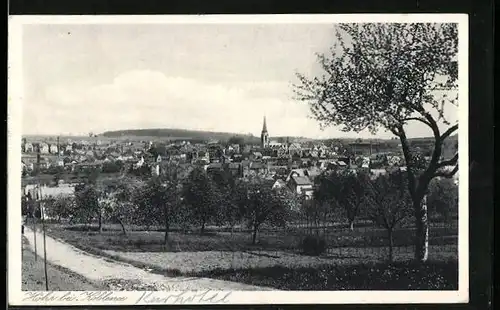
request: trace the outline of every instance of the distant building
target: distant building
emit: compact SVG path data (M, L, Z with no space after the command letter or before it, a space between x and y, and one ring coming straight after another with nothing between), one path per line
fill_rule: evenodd
M51 146L50 144L49 151L52 154L57 154L58 152L58 146L56 144L52 144Z
M277 179L274 184L273 183L272 189L278 189L285 188L286 186L286 182L281 179Z
M158 164L153 164L151 167L151 174L154 176L159 176L160 174L160 165Z
M30 153L34 152L34 148L32 143L28 142L24 144L24 150L26 153Z
M288 148L288 153L292 156L297 156L302 157L302 148L299 143L292 143Z
M40 153L43 154L49 154L49 145L46 143L41 143L39 146Z

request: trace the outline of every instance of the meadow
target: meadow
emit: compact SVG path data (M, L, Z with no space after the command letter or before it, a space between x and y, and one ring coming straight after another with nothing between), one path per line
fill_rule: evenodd
M299 244L306 232L300 227L290 227L286 229L276 229L264 228L259 234L257 243L253 245L251 241L251 232L238 226L232 233L227 229L209 226L203 235L196 231L184 231L174 228L169 234L169 242L164 245L164 232L158 227L129 226L125 236L119 225L105 224L101 233L93 226L58 224L54 223L47 226L48 234L93 254L128 263L155 273L171 276L205 277L284 289L327 290L368 288L373 289L453 289L457 287L457 227L453 225L433 224L430 230L429 262L423 266L417 266L413 261L413 233L410 227L395 230L394 235L394 262L387 262L387 247L386 231L361 223L352 232L343 223L321 228L328 238L326 254L318 256L310 256L302 254ZM359 276L346 281L353 272ZM436 281L431 281L433 275Z

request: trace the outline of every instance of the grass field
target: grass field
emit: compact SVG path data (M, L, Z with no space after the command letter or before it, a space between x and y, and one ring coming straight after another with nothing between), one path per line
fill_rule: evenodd
M251 245L251 231L237 231L232 234L230 232L209 230L203 235L195 232L191 233L183 233L179 231L173 231L169 233L169 244L164 246L164 232L150 228L152 230L144 231L142 227L129 227L127 235L122 235L119 225L105 225L102 233L98 232L95 225L89 229L82 226L71 226L52 224L48 229L50 234L66 241L78 247L86 249L91 248L102 250L111 250L121 252L187 252L210 251L282 251L297 252L298 246L305 234L304 229L292 228L285 230L267 230L259 233L257 244ZM386 230L369 227L359 227L352 231L336 227L330 227L320 231L326 234L329 251L337 253L344 248L384 248L388 244ZM430 245L457 245L457 227L433 226L430 230ZM395 230L394 235L394 247L407 247L413 244L413 231L409 228Z
M157 230L144 231L142 227L135 226L129 227L127 235L123 235L118 225L105 225L103 233L99 233L94 225L88 231L82 226L70 226L59 224L49 224L48 233L77 247L91 253L129 263L137 267L147 269L152 272L169 276L188 276L213 278L282 289L328 290L347 289L454 289L457 285L457 259L458 255L456 227L433 226L430 231L429 263L422 267L414 266L411 262L413 255L413 232L407 228L395 231L394 263L387 264L388 250L385 230L359 226L353 231L337 227L325 228L328 238L328 253L318 257L302 255L298 245L305 233L296 228L292 228L287 231L262 231L259 236L259 242L255 245L251 245L251 232L245 231L232 233L210 229L203 236L198 233L169 232L169 244L164 246L164 232ZM352 272L359 275L347 281Z

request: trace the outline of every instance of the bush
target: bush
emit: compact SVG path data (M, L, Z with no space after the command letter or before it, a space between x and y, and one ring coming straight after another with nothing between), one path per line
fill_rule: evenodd
M318 256L326 252L327 247L326 246L326 241L324 237L319 235L315 236L314 235L311 235L307 236L302 240L301 247L303 254L308 255L314 256Z

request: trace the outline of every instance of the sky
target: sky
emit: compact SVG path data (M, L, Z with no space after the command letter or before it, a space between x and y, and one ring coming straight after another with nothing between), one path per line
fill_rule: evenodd
M327 52L335 39L334 26L330 24L226 24L88 25L38 25L23 26L23 72L24 90L23 113L23 134L66 135L86 135L90 132L99 133L110 130L157 128L176 128L228 132L260 134L264 115L270 136L301 136L313 138L374 137L368 133L344 133L334 126L321 131L317 122L311 118L308 105L293 99L292 84L297 82L295 72L312 75L320 73L315 53ZM415 123L408 127L408 137L430 136L431 132L421 124ZM381 131L376 137L386 138L392 135Z

